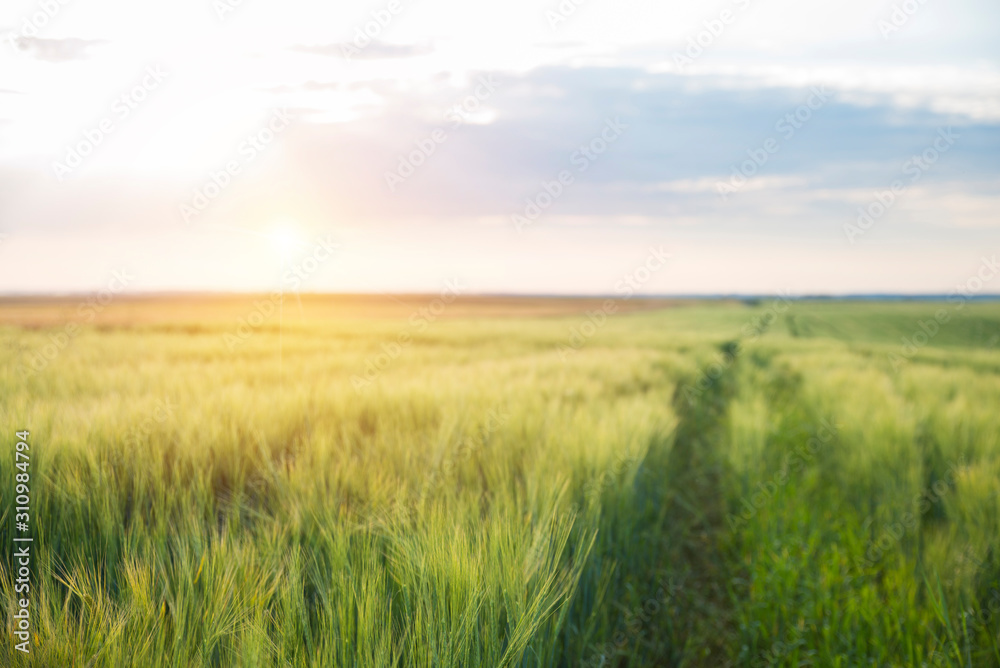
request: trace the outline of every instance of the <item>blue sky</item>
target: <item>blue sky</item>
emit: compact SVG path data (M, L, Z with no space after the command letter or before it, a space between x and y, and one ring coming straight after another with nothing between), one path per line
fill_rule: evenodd
M658 294L755 293L949 292L1000 249L1000 7L980 0L810 3L755 0L676 5L648 2L521 2L486 8L445 0L363 2L333 8L319 2L183 0L153 9L115 0L16 2L0 13L0 292L80 291L101 288L118 268L135 275L129 290L269 290L281 285L286 266L310 255L320 239L335 239L340 251L300 282L302 291L437 291L450 279L460 279L470 292L610 293L620 277L641 265L652 247L669 249L671 261L641 288Z

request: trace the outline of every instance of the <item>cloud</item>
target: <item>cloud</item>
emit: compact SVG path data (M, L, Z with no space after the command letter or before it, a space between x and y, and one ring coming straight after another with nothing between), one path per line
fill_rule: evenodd
M783 62L747 62L736 60L691 65L683 68L668 59L645 68L652 73L668 73L688 77L687 88L692 91L713 89L734 91L773 88L803 88L828 86L838 92L839 99L860 106L890 105L902 111L928 110L938 114L962 116L978 121L1000 122L1000 69L993 67L940 64L874 64L861 62L828 64L790 64Z
M85 59L89 57L89 50L93 47L106 43L106 40L89 40L76 38L52 39L20 36L16 38L17 45L21 51L27 52L36 58L48 62L59 63Z
M297 45L289 49L301 53L325 56L348 57L365 60L404 58L427 55L433 52L433 47L429 45L400 45L374 41L364 48L360 48L353 44L347 43L337 43L322 45Z
M302 84L282 85L263 89L269 92L280 93L309 92L316 92L337 90L341 88L340 82L321 82L312 80Z
M387 225L408 219L508 221L563 170L570 170L574 183L545 212L537 227L591 224L596 226L637 227L681 226L723 234L749 230L770 236L824 234L842 241L842 224L855 221L857 207L906 174L904 164L933 145L939 128L954 124L960 140L912 185L880 230L982 230L994 228L1000 170L1000 124L939 114L927 109L899 109L889 98L857 104L831 85L832 96L789 136L781 122L811 98L810 81L755 87L718 87L700 77L628 67L553 67L524 72L477 72L462 80L433 78L421 86L406 86L390 81L291 81L279 91L292 95L287 104L303 122L282 138L282 150L267 158L212 215L251 219L277 198L270 194L280 183L285 201L310 201L315 215ZM618 118L629 128L583 170L575 152L597 140L607 123ZM720 184L729 183L734 170L762 153L770 138L777 148L725 201L720 196ZM421 146L432 146L433 152L396 191L388 190L385 173L394 171ZM365 113L346 113L369 100L375 84L380 85L378 98ZM471 94L494 79L495 91L481 100ZM455 123L452 111L472 101L463 123ZM475 123L476 114L489 112L491 123ZM444 141L427 144L434 131L444 132ZM296 98L295 92L325 91Z
M710 177L704 177L696 179L682 179L655 184L646 190L654 192L693 193L717 192L719 179ZM741 190L776 190L790 187L807 185L808 180L801 177L792 176L788 177L776 177L763 177L749 178L743 186Z
M286 147L300 181L322 182L328 200L357 218L393 220L412 216L507 219L563 170L571 170L575 183L546 212L540 226L587 219L615 225L653 224L656 220L722 231L750 227L762 233L795 234L811 229L839 236L843 221L853 221L856 208L903 174L904 164L933 144L939 128L954 124L961 136L958 143L926 172L907 197L894 211L894 219L924 226L986 228L1000 169L1000 125L986 121L940 114L928 109L899 109L889 97L856 104L832 86L830 99L792 133L782 122L811 98L810 83L723 89L691 76L633 68L564 68L539 69L523 74L496 72L497 91L478 106L491 112L492 123L451 125L446 114L475 89L475 78L460 88L446 82L429 88L385 90L377 113L336 126L303 125ZM407 181L390 194L384 177L436 129L444 130L446 138ZM582 172L574 152L598 138L607 120L619 118L629 129ZM778 148L723 202L718 186L730 182L733 171L761 152L770 138ZM931 216L919 211L949 191L961 196L950 202L954 215L936 205ZM972 188L973 180L990 186Z

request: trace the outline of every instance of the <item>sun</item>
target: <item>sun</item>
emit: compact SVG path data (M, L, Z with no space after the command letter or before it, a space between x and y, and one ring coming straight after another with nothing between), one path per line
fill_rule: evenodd
M305 246L303 237L297 225L290 221L281 221L273 226L266 236L270 241L272 246L283 258L287 258L292 252L299 250Z

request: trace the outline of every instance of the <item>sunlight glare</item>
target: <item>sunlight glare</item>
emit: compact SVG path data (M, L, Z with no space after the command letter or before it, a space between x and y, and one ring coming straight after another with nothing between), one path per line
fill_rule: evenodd
M271 242L273 248L276 249L283 258L287 258L293 251L303 248L305 244L301 233L295 224L289 221L282 221L274 225L267 236Z

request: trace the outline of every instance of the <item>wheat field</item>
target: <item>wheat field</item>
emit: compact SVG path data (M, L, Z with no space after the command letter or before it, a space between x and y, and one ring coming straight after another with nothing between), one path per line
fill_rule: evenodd
M86 307L73 298L0 302L4 451L0 458L0 541L13 556L17 431L30 431L32 654L16 652L16 566L12 555L0 563L0 664L7 666L818 666L1000 666L1000 304L971 302L709 301L624 300L602 316L602 300L461 298L438 307L434 297L261 296L134 298Z

